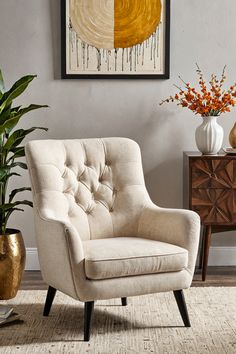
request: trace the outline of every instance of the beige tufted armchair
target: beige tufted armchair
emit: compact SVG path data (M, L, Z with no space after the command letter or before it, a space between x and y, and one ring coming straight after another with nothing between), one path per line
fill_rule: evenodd
M90 325L95 300L121 297L122 305L126 305L126 297L173 290L185 326L190 326L190 324L182 290L190 287L193 275L198 247L200 223L198 215L191 211L159 208L151 202L145 186L139 146L134 141L124 138L106 138L102 139L30 141L26 147L26 154L32 185L36 233L40 264L43 278L49 286L43 315L48 316L57 289L68 295L85 303L84 340L88 342L90 335Z

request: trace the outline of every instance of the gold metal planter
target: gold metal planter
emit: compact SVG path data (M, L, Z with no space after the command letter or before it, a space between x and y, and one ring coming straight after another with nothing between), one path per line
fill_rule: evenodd
M0 300L5 300L10 299L15 297L20 285L22 276L24 270L25 264L25 257L26 259L24 242L20 231L12 229L7 229L7 235L0 235Z

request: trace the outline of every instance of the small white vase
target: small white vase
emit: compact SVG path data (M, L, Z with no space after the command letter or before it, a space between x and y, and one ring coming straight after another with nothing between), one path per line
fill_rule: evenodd
M217 154L222 147L224 133L223 129L217 122L217 116L208 116L206 117L202 117L203 121L201 125L197 127L195 134L196 145L197 145L198 150L204 154L211 155Z

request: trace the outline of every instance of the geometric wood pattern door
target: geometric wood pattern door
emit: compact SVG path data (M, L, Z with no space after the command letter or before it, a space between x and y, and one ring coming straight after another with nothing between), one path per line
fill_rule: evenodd
M192 173L192 188L236 188L236 178L235 161L230 160L212 159L202 160L204 159L197 159L192 161L191 165Z
M236 210L235 206L236 186L236 161L225 159L195 159L191 161L191 183L192 185L191 208L199 214L204 224L232 224L236 222Z
M216 155L203 155L198 152L184 152L184 183L183 187L184 207L193 210L199 214L203 227L203 243L200 261L200 266L202 266L202 280L204 281L206 277L208 258L211 241L211 234L214 232L236 230L236 155L228 155L224 153L220 153Z
M201 219L204 224L225 224L229 225L235 222L235 200L233 190L228 189L192 189L192 210L196 211L200 215Z

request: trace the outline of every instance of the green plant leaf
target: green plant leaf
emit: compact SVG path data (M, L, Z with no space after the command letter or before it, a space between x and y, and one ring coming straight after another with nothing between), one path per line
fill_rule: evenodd
M18 123L20 118L21 118L21 115L16 115L16 116L11 118L7 120L2 124L0 123L1 124L0 127L0 134L3 134L6 130L7 134L9 130L9 133L17 124Z
M5 130L7 134L9 134L13 128L17 125L22 116L31 111L34 110L41 108L48 107L47 105L42 105L32 104L27 107L20 109L16 110L18 111L12 109L4 110L0 116L0 134L2 134Z
M32 207L33 207L33 202L31 201L25 200L21 200L23 201L17 201L13 203L15 206L18 205L26 205Z
M19 158L20 157L24 157L25 155L25 149L22 145L21 147L17 147L10 149L10 153L11 152L14 154L8 159L7 163L8 162L13 159Z
M6 211L13 208L14 207L14 203L7 203L0 205L0 210L2 211Z
M0 205L0 210L5 211L9 210L15 207L15 206L22 205L26 205L32 207L33 207L33 203L31 201L25 200L21 200L23 201L19 201L8 203L7 203Z
M4 180L4 179L7 175L9 171L9 169L4 167L0 167L0 182Z
M17 176L22 176L20 174L15 172L11 172L8 176L8 177Z
M0 178L0 184L5 183L6 183L9 178L13 176L21 176L20 174L15 172L10 172L12 173L8 173L1 177Z
M49 129L42 127L33 127L29 129L21 129L15 130L17 125L22 117L22 116L31 111L48 106L46 105L42 105L30 104L28 107L14 106L14 100L24 92L36 75L28 75L23 77L16 81L8 91L5 90L3 78L0 70L0 189L1 195L0 216L0 229L3 234L6 230L8 219L13 212L14 211L23 211L21 205L33 206L33 202L26 200L20 200L14 201L16 194L26 191L31 191L30 187L24 187L13 189L8 195L7 184L9 179L14 176L20 176L20 173L12 172L16 167L27 169L27 164L21 161L21 157L25 156L25 150L22 142L26 136L35 130L39 129L47 131ZM18 157L20 160L15 161ZM8 203L4 202L8 199Z
M12 208L10 212L7 213L9 213L16 210L19 211L24 211L24 209L18 208L13 208L13 210Z
M17 113L21 107L22 106L18 106L11 108L12 113Z
M16 194L20 192L27 191L31 191L31 188L29 187L24 187L20 188L12 190L9 196L9 203L11 203Z
M26 114L27 113L30 111L42 108L46 108L50 107L47 105L31 104L27 107L25 107L19 110L18 109L18 113Z
M28 169L27 164L22 162L15 162L10 165L8 165L9 170L12 168L16 167L20 167L24 169Z
M22 142L26 135L30 134L32 132L37 129L39 129L47 131L48 129L49 128L39 127L33 127L31 128L26 130L22 129L17 130L12 133L9 137L7 141L3 147L4 150L11 150L12 148L17 146Z
M2 74L2 70L0 70L0 91L2 95L3 95L3 94L5 91L5 86Z
M5 224L7 224L7 222L11 214L15 211L20 211L24 212L24 209L18 208L13 208L11 209L6 213L5 218Z
M7 106L11 105L12 101L25 91L25 90L29 84L37 75L28 75L21 78L14 83L10 90L4 93L0 100L1 105L0 112L1 113L5 107L9 107Z
M11 117L11 112L12 110L10 105L5 109L1 110L1 105L0 108L0 124L2 124L6 121L8 117Z
M20 95L20 94L24 92L24 91L32 80L36 77L38 76L36 75L27 75L20 78L20 79L16 81L8 92L10 93L12 99L14 99Z
M37 109L49 107L46 105L42 105L32 104L27 107L18 110L16 115L14 115L14 117L8 120L4 123L4 130L5 130L8 135L12 130L18 123L22 116L29 112Z
M22 162L15 162L9 165L4 165L1 167L0 168L0 181L4 180L4 179L9 173L9 172L12 168L19 167L23 168L24 169L28 169L27 164Z

